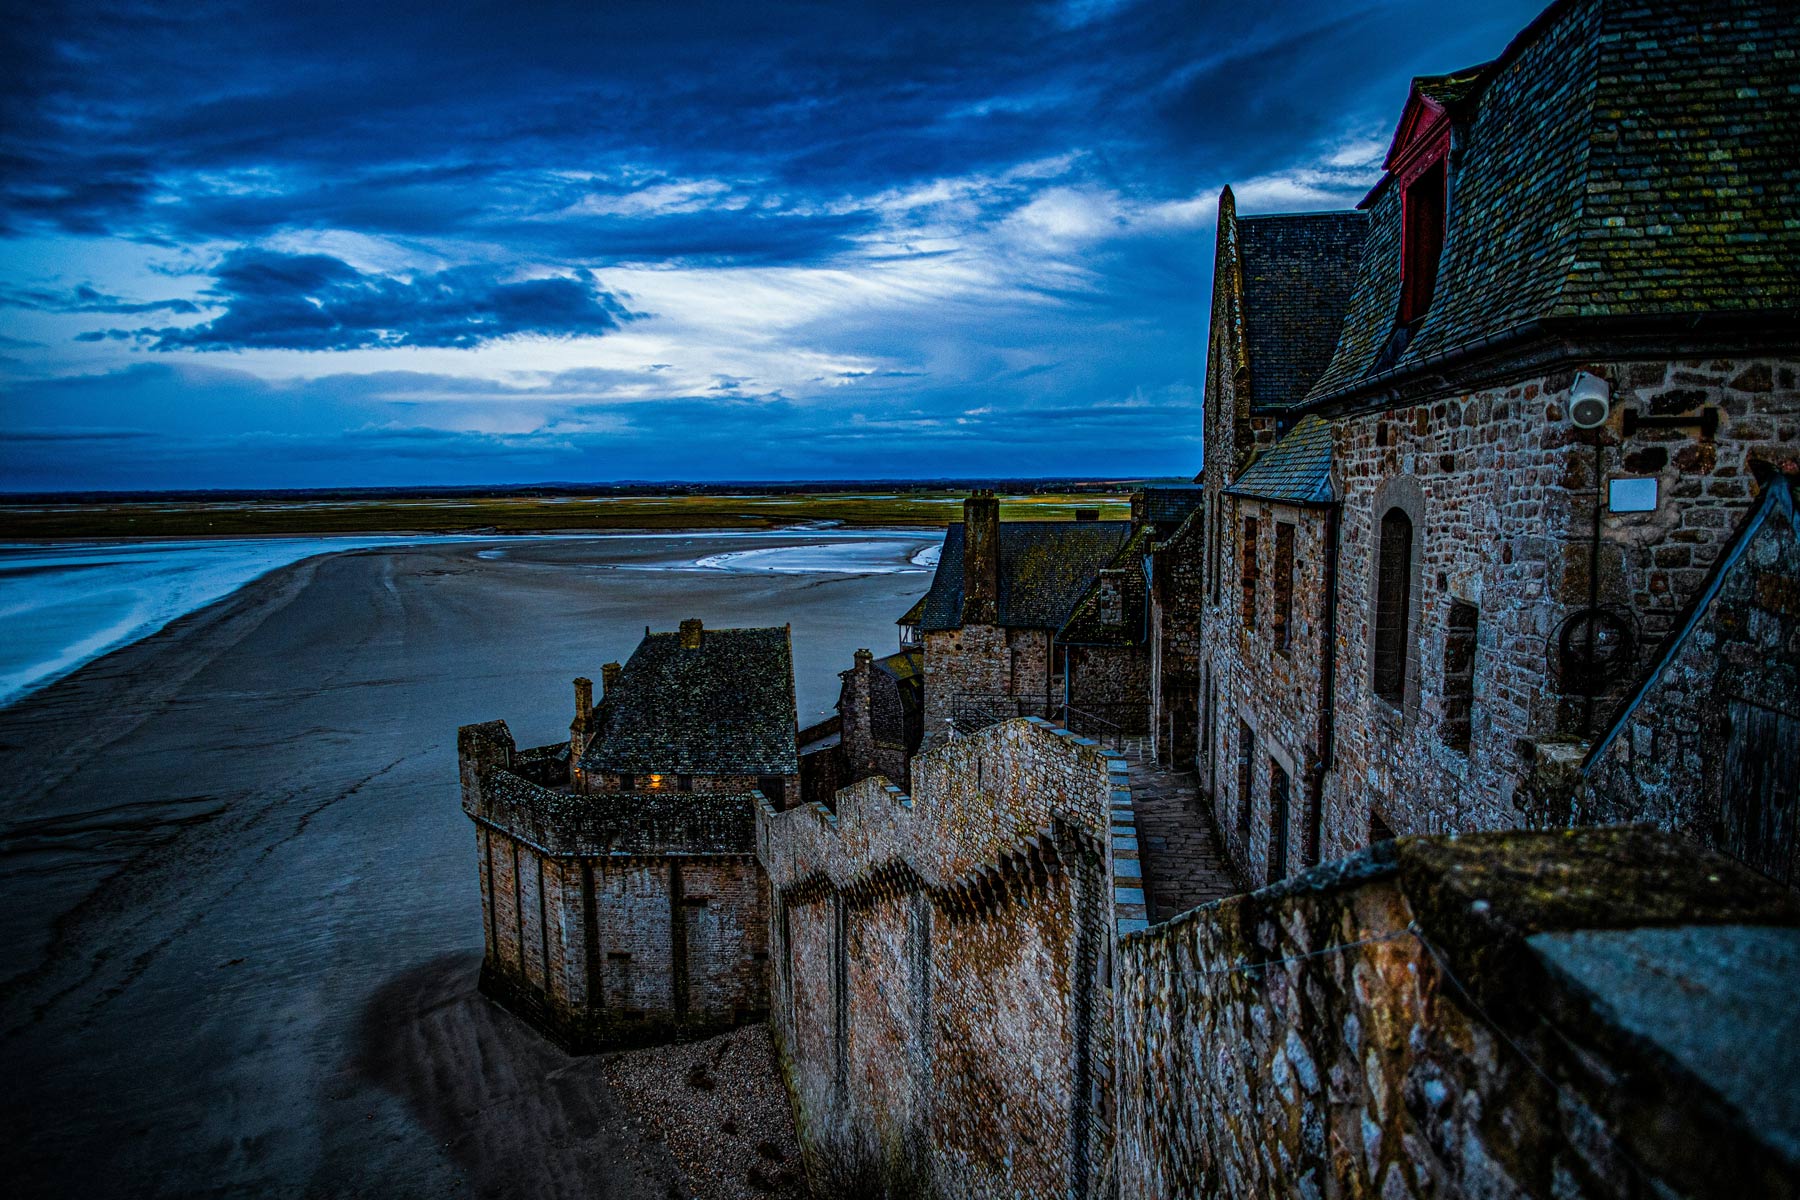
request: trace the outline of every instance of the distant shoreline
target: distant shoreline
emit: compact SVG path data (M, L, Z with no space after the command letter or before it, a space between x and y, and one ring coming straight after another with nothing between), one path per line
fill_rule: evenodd
M36 504L0 503L0 540L12 542L85 541L341 535L496 537L640 533L940 528L960 518L963 492L792 492L732 494L398 497L377 499L153 501ZM1002 519L1073 520L1077 509L1097 509L1103 519L1128 517L1128 499L1118 492L1003 493Z

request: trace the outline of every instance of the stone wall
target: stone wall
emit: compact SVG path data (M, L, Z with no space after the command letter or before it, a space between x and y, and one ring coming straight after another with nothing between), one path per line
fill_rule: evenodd
M1686 835L1746 862L1781 882L1800 885L1800 623L1800 529L1796 528L1791 481L1777 478L1723 569L1638 694L1626 703L1609 735L1590 755L1572 818L1579 823L1639 821Z
M1214 814L1226 849L1242 878L1267 884L1318 862L1320 851L1316 764L1320 761L1327 595L1326 586L1329 523L1324 511L1227 496L1222 497L1225 528L1230 529L1230 579L1207 615L1212 653L1207 718L1213 727L1204 742L1212 759L1205 774L1212 782ZM1285 647L1275 639L1277 583L1275 547L1279 524L1293 526L1290 614ZM1254 622L1244 622L1244 518L1256 519ZM1278 815L1277 770L1287 775L1286 817ZM1244 794L1240 757L1248 756L1248 794ZM1276 846L1285 827L1284 849Z
M963 729L1018 716L1045 715L1061 696L1052 690L1050 631L1038 629L1008 629L991 625L964 625L960 629L924 632L925 717L924 733L927 738L942 737L952 719Z
M540 762L541 751L517 751L503 721L460 730L464 810L475 824L485 933L482 988L570 1050L702 1034L763 1017L768 1010L766 952L768 896L766 879L752 852L757 795L668 792L578 796L515 774L514 766Z
M1789 1123L1764 1118L1772 1093L1792 1092L1782 1062L1756 1061L1790 1016L1792 974L1800 965L1800 910L1789 896L1726 860L1641 830L1591 830L1576 834L1501 834L1391 842L1270 889L1212 904L1120 941L1117 1169L1120 1196L1478 1197L1796 1196L1800 1172Z
M1201 632L1201 617L1205 594L1204 532L1209 514L1202 508L1165 542L1153 544L1150 607L1150 642L1151 650L1150 721L1153 750L1159 763L1184 768L1195 764L1198 750Z
M873 778L838 793L836 813L817 806L781 814L764 807L757 820L757 849L776 893L772 921L774 1022L815 1186L855 1195L1033 1196L1096 1195L1111 1129L1110 950L1116 920L1108 830L1123 774L1123 764L1091 742L1029 718L990 727L916 758L912 796Z
M1151 677L1151 653L1148 644L1117 646L1067 646L1061 648L1067 677L1067 702L1076 712L1067 714L1067 723L1074 729L1099 736L1140 735L1149 732L1149 698ZM1099 719L1095 728L1083 723L1084 716Z
M1561 406L1574 372L1563 371L1491 389L1340 419L1334 425L1342 501L1337 767L1326 806L1324 857L1337 857L1367 843L1372 815L1395 831L1412 833L1568 824L1568 771L1662 642L1752 500L1751 462L1792 463L1800 452L1800 405L1793 362L1712 361L1591 365L1612 383L1612 418L1597 436L1574 428ZM1403 703L1391 704L1373 692L1370 627L1379 521L1392 505L1410 513L1414 528L1411 644ZM1590 701L1559 648L1564 624L1595 601L1625 629L1628 649ZM1450 745L1445 698L1451 606L1458 601L1478 613L1468 746ZM1596 574L1594 509L1610 478L1655 476L1660 499L1654 513L1601 513ZM1689 426L1624 429L1627 414L1694 419ZM1710 438L1697 423L1707 408L1719 410L1721 423Z

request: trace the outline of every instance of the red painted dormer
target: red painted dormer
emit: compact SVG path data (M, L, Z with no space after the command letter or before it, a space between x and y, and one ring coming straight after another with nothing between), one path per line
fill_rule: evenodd
M1416 79L1384 163L1389 176L1387 184L1400 190L1401 199L1401 290L1398 323L1408 327L1424 316L1432 303L1446 231L1448 191L1447 164L1452 122L1446 105L1476 74Z

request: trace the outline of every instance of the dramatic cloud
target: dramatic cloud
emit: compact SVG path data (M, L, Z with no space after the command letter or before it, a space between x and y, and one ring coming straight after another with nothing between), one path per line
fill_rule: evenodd
M976 473L1192 474L1215 197L1229 181L1245 213L1350 206L1372 181L1411 74L1457 68L1496 54L1542 0L1491 0L1459 6L1451 23L1430 0L1272 0L1254 5L1168 0L1029 0L1008 4L700 0L530 5L394 0L249 6L217 0L46 0L9 15L0 43L0 437L14 430L146 430L125 456L105 437L36 440L5 459L0 487L217 482L412 482L656 474L713 477ZM83 397L80 421L42 406L48 395ZM205 372L228 349L236 372Z
M334 257L242 250L226 255L207 294L227 307L223 315L195 327L138 331L160 350L292 349L313 351L403 347L469 348L513 335L592 336L610 332L637 316L601 287L592 273L502 282L484 268L459 268L406 279L364 273Z

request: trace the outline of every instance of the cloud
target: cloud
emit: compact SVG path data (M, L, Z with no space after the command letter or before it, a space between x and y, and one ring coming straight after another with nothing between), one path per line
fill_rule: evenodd
M138 314L156 311L167 311L186 314L199 313L199 307L189 300L175 299L148 301L128 301L102 292L90 285L84 284L66 292L37 288L20 289L0 287L0 308L10 307L50 313Z
M138 330L156 350L282 349L315 351L405 347L471 348L499 339L528 334L558 337L595 336L611 332L639 316L602 288L590 270L562 276L503 281L489 268L463 267L408 278L366 273L330 255L282 253L245 248L226 255L206 296L225 306L224 314L197 326Z

